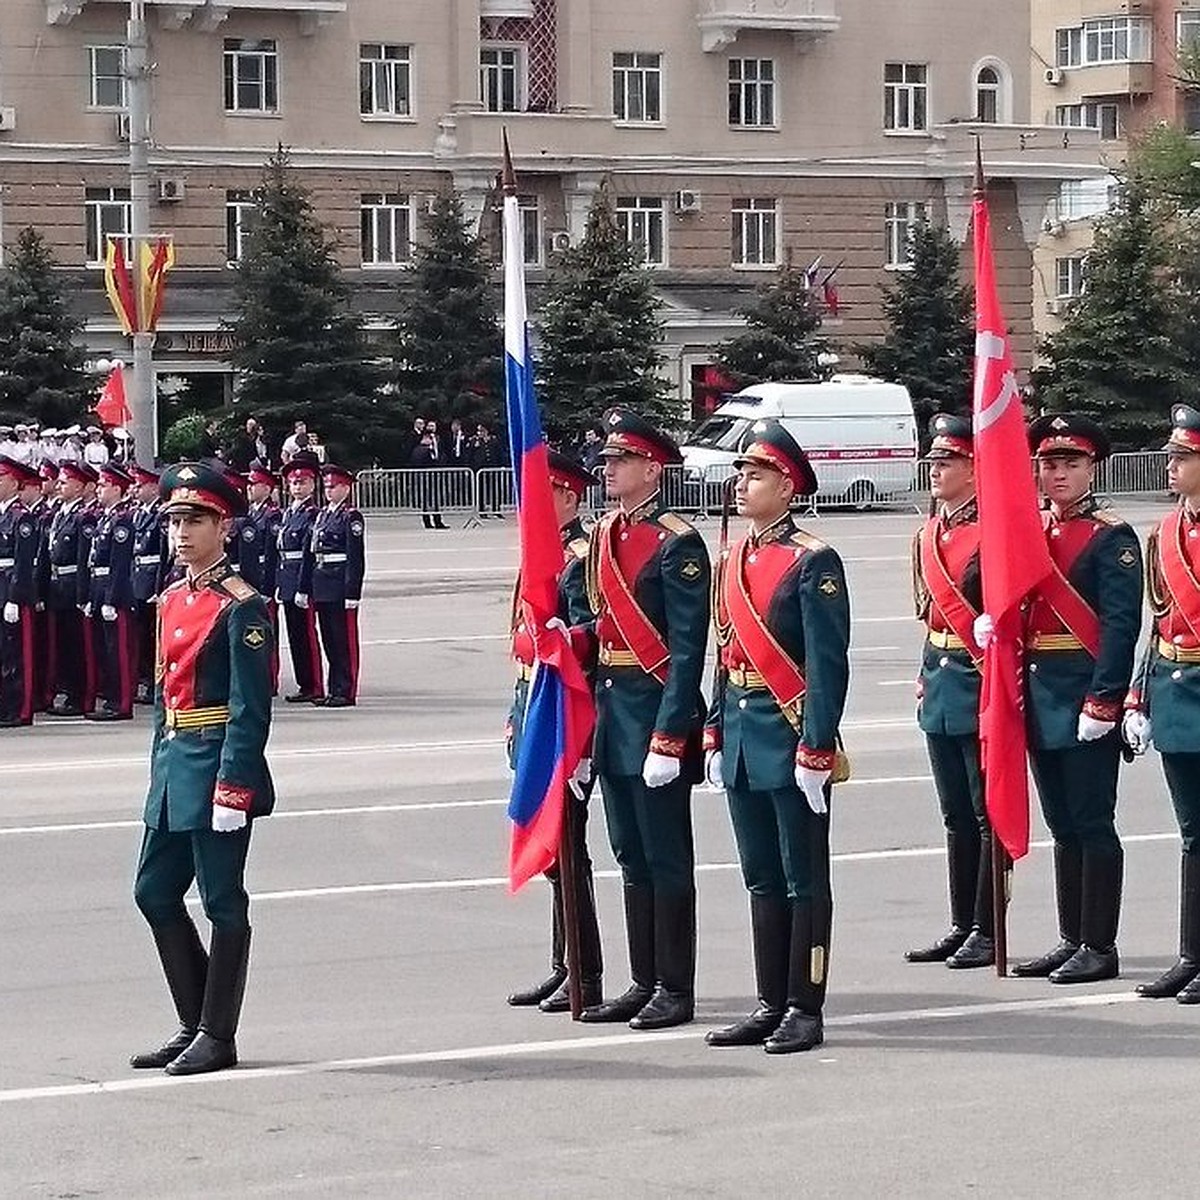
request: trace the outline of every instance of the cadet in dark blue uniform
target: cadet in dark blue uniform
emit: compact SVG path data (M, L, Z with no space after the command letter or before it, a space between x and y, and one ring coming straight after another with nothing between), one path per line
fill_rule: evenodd
M300 453L283 468L281 475L291 499L281 518L278 537L277 598L282 605L297 692L284 698L288 702L308 702L324 696L321 655L315 615L310 598L314 562L311 545L312 526L317 514L316 482L319 465L314 455Z
M279 548L279 534L283 512L273 498L280 482L269 470L257 463L250 466L247 491L249 503L248 516L255 524L258 534L257 543L260 549L258 590L265 599L275 635L272 651L272 696L277 695L279 670L278 644L279 636L278 602L276 596Z
M356 703L359 682L360 648L358 614L365 572L364 524L362 513L351 504L350 498L354 477L352 473L333 464L324 464L321 472L327 504L317 513L312 530L313 568L311 602L316 612L323 648L329 664L327 696L312 702L332 708L350 706Z
M34 687L34 613L37 600L36 578L38 541L38 525L34 516L20 499L19 493L29 481L36 482L36 473L26 465L7 456L0 456L0 729L31 725L35 706Z
M111 463L100 467L97 494L101 509L91 542L88 566L89 589L87 602L94 656L97 667L97 708L84 714L86 719L104 721L131 719L133 710L135 653L133 622L133 592L132 588L134 523L132 510L125 497L133 479L121 466Z
M158 496L159 474L137 464L131 464L130 471L137 487L137 495L133 510L133 549L132 572L133 622L136 650L136 703L151 704L153 700L153 670L155 646L156 604L165 582L167 559L166 533Z
M20 496L36 522L37 550L35 569L35 599L33 615L34 711L45 711L54 700L49 675L50 656L47 609L46 604L49 585L48 534L50 521L54 511L54 495L57 485L58 467L47 458L39 465L36 475L31 474Z
M832 923L828 804L849 677L850 608L842 562L834 549L798 528L789 511L793 497L815 494L818 482L803 451L778 421L758 421L747 434L738 459L735 495L739 514L751 518L751 528L720 561L715 589L715 623L719 651L717 683L705 739L709 782L726 790L746 888L750 894L758 1008L731 1026L710 1032L706 1040L713 1046L763 1045L769 1054L803 1052L821 1045Z
M93 528L95 519L84 494L86 482L95 480L95 471L86 464L67 461L60 465L58 476L59 504L50 522L47 544L48 581L47 600L48 628L48 688L53 694L49 716L77 716L83 713L85 696L88 691L86 665L89 655L85 645L87 632L79 589L81 558L86 554L84 530Z
M1026 707L1031 765L1045 818L1053 837L1060 943L1046 954L1014 966L1013 975L1043 977L1062 984L1111 979L1120 972L1116 942L1122 894L1123 849L1114 823L1121 741L1117 726L1129 686L1142 611L1142 560L1137 536L1127 523L1100 507L1091 491L1096 466L1109 452L1108 438L1095 422L1080 415L1050 414L1033 421L1028 435L1038 463L1040 485L1050 504L1045 520L1047 541L1056 569L1030 598L1026 616Z

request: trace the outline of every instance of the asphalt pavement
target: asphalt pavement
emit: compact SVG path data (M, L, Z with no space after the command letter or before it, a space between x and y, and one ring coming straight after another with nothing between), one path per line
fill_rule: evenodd
M512 684L505 639L517 542L511 521L429 533L400 518L369 522L361 704L329 711L279 704L269 751L280 797L276 815L256 825L248 870L254 940L237 1070L186 1081L128 1069L127 1057L167 1035L174 1020L148 932L130 899L150 731L148 709L131 724L98 727L68 720L0 734L0 1197L367 1196L1063 1196L1195 1194L1190 1169L1200 1011L1133 998L1132 987L1173 961L1177 936L1178 839L1156 755L1123 770L1119 816L1128 856L1120 980L1074 988L904 963L903 950L943 932L947 922L941 826L912 705L921 631L912 617L909 548L916 513L827 515L807 523L847 559L854 617L851 694L844 732L855 774L834 793L835 925L825 1047L806 1055L770 1057L757 1048L711 1050L702 1035L753 1007L748 915L722 793L695 791L700 923L697 1022L655 1035L509 1008L503 998L548 967L549 890L541 883L507 894L503 725ZM1015 871L1009 945L1014 958L1040 952L1056 941L1046 830L1035 814L1035 847ZM610 996L628 984L618 884L597 801L590 819ZM1144 532L1164 509L1150 503L1123 506Z

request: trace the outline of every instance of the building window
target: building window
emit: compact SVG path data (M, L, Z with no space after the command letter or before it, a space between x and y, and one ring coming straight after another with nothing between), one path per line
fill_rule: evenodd
M1085 21L1081 27L1057 29L1056 34L1056 65L1063 67L1085 66L1119 62L1148 62L1152 60L1153 28L1151 19L1136 17L1106 17Z
M915 228L927 220L927 205L923 202L913 201L887 202L885 209L885 266L890 269L910 269L912 265L911 256L911 243Z
M127 105L126 85L125 48L121 46L88 46L89 77L89 106L98 109L123 110Z
M618 226L627 242L641 253L644 266L663 266L666 262L666 206L662 199L649 197L619 197L616 206L616 218Z
M411 257L411 209L409 197L401 194L377 193L361 195L361 253L363 265L369 267L392 267L407 264Z
M1119 188L1119 183L1113 176L1098 179L1068 180L1060 184L1058 200L1058 218L1063 221L1095 217L1102 215L1110 209Z
M1190 49L1194 51L1200 43L1200 13L1192 13L1180 12L1176 14L1177 26L1177 45L1179 49Z
M979 70L976 79L976 102L975 121L982 123L998 123L1000 119L1001 81L999 74L994 67L986 66Z
M1120 137L1119 105L1113 102L1095 103L1090 102L1070 105L1057 105L1055 111L1055 123L1057 126L1097 129L1102 140L1114 140Z
M1072 299L1082 294L1084 286L1084 259L1081 255L1056 258L1056 298L1061 299Z
M278 111L278 58L275 40L269 40L224 39L224 104L227 112L250 112L273 113Z
M770 59L748 59L734 58L729 60L728 91L729 125L739 127L772 127L776 125L775 107L775 62Z
M531 194L518 195L518 208L520 214L524 261L527 266L541 266L543 258L543 246L541 204L539 196Z
M919 132L928 129L928 67L924 64L900 63L886 63L885 68L884 111L884 130L896 132Z
M1061 68L1081 66L1082 60L1082 52L1083 30L1079 27L1072 28L1061 28L1056 31L1056 65Z
M480 48L480 97L485 110L491 112L507 112L524 111L524 50L518 46L485 45Z
M732 212L732 262L734 266L751 267L778 266L778 213L777 202L773 199L742 199L733 201Z
M360 45L360 113L365 116L407 117L412 115L411 70L411 48L406 45L373 43Z
M1189 90L1183 93L1180 118L1184 132L1191 134L1200 133L1200 92Z
M226 261L230 264L236 264L242 260L245 248L245 241L257 210L257 205L254 193L249 190L227 190L225 196Z
M104 265L107 253L107 238L111 235L127 239L130 231L131 207L130 189L126 188L95 187L85 189L86 256L88 266ZM126 252L128 258L129 248L127 241Z
M662 54L648 52L619 52L613 54L613 112L616 120L628 123L656 123L662 121Z

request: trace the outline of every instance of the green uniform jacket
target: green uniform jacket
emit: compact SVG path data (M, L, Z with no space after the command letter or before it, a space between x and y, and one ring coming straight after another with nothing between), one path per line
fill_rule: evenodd
M151 755L151 778L143 817L147 826L174 832L210 828L214 796L220 791L222 803L245 810L251 818L271 813L275 792L264 754L271 721L271 669L273 630L264 599L222 562L191 583L182 579L164 591L159 608L154 737ZM228 719L188 729L187 712L228 707ZM168 711L180 714L175 728L168 728Z
M601 660L597 670L597 724L592 758L598 775L640 776L649 749L684 757L683 777L697 783L704 773L701 740L705 709L701 686L710 617L711 567L707 549L699 533L682 518L664 508L658 495L627 516L613 513L593 529L588 568L588 592L597 615L596 628ZM613 520L627 521L631 537L653 540L653 547L632 578L626 577L635 600L666 644L670 654L665 685L638 667L608 667L603 661L607 643L620 642L597 579L598 541Z
M718 607L718 639L723 642L718 680L705 737L706 747L723 750L723 783L736 788L740 760L751 792L793 788L798 752L833 753L845 704L849 678L850 607L842 561L835 550L797 528L790 515L761 533L757 544L793 558L776 585L764 615L769 632L805 676L806 689L798 724L788 719L770 691L762 688L744 689L727 681L731 658L742 658L735 634L722 628L724 603ZM728 582L728 566L722 568L722 587Z

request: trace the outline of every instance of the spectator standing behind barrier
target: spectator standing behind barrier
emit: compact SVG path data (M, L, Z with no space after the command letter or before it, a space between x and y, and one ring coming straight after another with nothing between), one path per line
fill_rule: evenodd
M448 465L456 467L465 467L470 466L470 439L463 428L461 420L456 418L451 421L448 451Z
M412 428L403 435L400 446L400 462L405 465L411 465L414 453L424 432L425 423L424 418L417 417L414 421Z
M481 518L501 516L500 507L502 481L494 475L479 476L479 472L492 471L504 465L500 441L494 438L486 425L479 423L469 445L468 463L476 473L478 504L478 513Z
M296 421L292 433L284 441L281 447L281 463L285 465L307 444L307 427L305 421Z
M431 473L438 465L435 455L435 435L427 425L413 451L409 465L414 468L426 472L416 482L422 508L422 520L425 529L446 529L442 520L437 494L437 479Z

